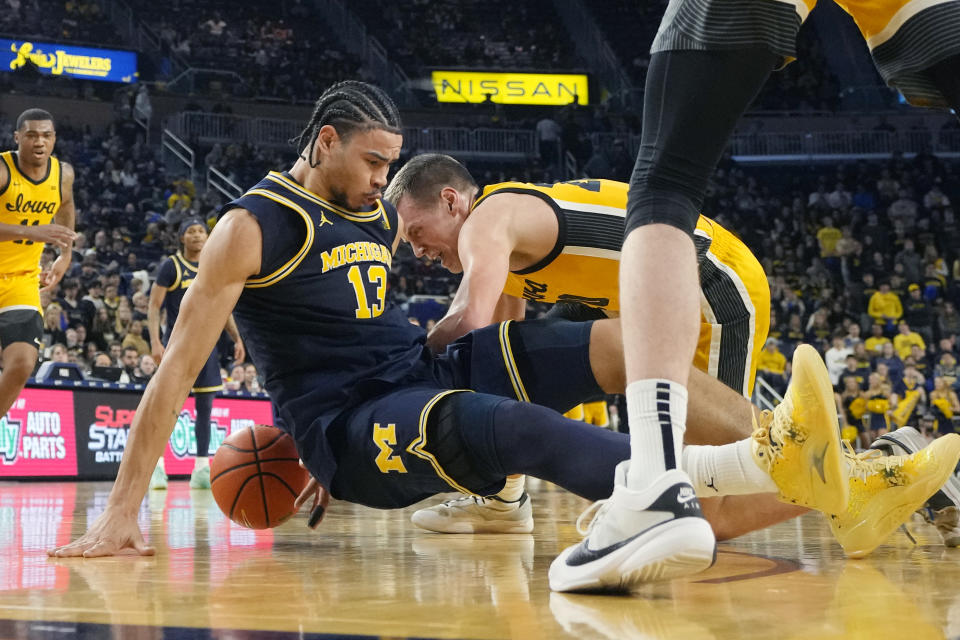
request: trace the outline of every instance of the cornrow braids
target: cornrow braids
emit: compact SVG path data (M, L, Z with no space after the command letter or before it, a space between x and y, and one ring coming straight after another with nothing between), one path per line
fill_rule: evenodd
M353 80L339 82L325 91L318 100L310 120L299 136L290 142L296 142L298 154L314 168L314 146L320 129L327 124L333 126L341 138L345 139L358 130L382 129L394 133L401 133L401 123L398 109L389 96L381 89L368 83ZM304 150L308 154L304 158Z

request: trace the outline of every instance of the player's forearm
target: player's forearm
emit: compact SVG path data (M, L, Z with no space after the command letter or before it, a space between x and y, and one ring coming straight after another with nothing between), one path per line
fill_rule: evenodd
M183 368L172 362L161 368L150 382L142 399L131 427L117 478L108 501L109 506L131 515L135 515L146 492L152 470L161 456L175 426L179 411L189 392L190 385L195 376L190 378Z
M236 343L242 341L238 328L232 314L228 318L225 328L226 331L232 340Z
M429 334L427 340L428 347L435 353L443 350L447 345L471 331L490 324L490 319L489 315L485 321L479 314L466 312L465 310L451 312L438 321L434 328Z
M54 223L64 226L72 230L75 230L75 220L76 216L75 209L72 205L68 207L61 206L54 217Z
M0 223L0 241L9 241L22 240L27 237L27 227L24 225L17 225Z
M148 307L147 317L148 325L148 330L150 337L151 346L155 346L161 344L160 333L160 311L152 305Z
M462 331L460 328L462 318L457 314L448 314L438 321L434 327L429 333L427 339L427 345L435 353L442 351L449 343L455 340L470 330Z

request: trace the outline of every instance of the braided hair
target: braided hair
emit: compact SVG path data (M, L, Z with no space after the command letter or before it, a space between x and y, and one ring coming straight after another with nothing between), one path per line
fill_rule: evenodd
M343 140L357 130L381 129L394 133L401 133L401 123L398 109L389 96L381 89L365 82L348 80L340 82L327 89L320 97L316 103L314 111L308 124L298 137L290 141L296 143L298 154L314 168L314 146L320 129L326 125L332 125ZM303 157L306 149L307 156Z

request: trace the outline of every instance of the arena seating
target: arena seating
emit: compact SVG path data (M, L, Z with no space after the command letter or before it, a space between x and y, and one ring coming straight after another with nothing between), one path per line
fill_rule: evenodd
M502 0L442 0L438 2L426 2L422 0L402 0L396 2L372 1L350 5L364 20L370 30L387 49L391 58L413 75L431 67L442 66L463 66L500 69L569 69L578 65L573 46L559 21L551 2L544 0L519 3Z

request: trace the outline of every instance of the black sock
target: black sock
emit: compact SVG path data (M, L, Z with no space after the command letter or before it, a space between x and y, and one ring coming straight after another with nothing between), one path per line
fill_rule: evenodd
M612 493L615 466L630 457L629 436L568 419L549 409L528 403L506 402L497 407L494 417L494 438L496 457L504 475L522 473L552 482L575 494L591 500L606 498Z
M211 429L210 420L215 393L198 393L194 395L196 415L195 426L195 434L197 446L197 457L208 457L209 448L211 436Z

